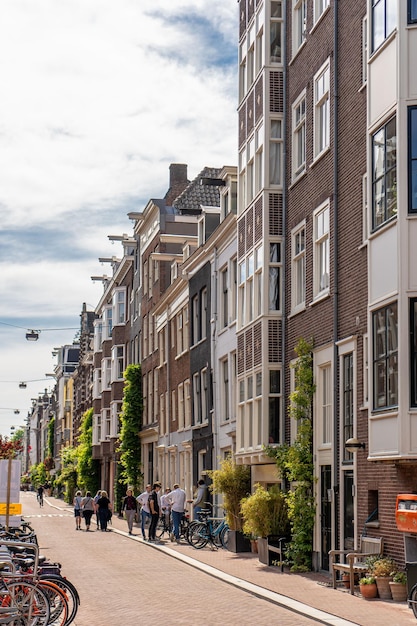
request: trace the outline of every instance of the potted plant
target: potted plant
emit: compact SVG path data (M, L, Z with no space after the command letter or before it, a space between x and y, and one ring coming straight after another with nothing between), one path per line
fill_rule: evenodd
M270 546L280 547L280 541L283 537L287 537L289 530L289 523L287 505L284 495L276 485L267 491L261 484L256 484L254 493L247 497L242 499L241 506L241 512L244 518L243 531L245 534L258 538L258 553L259 559L262 563L269 564L274 560L276 562L276 555L269 550Z
M387 557L383 557L374 561L372 568L372 576L375 576L379 598L387 600L392 599L389 582L393 580L393 577L397 570L397 567L393 559Z
M229 530L228 549L234 552L246 552L251 550L250 540L243 533L243 518L241 512L241 500L250 493L250 467L245 465L237 465L232 456L228 456L227 458L221 461L219 469L215 470L211 470L207 472L212 481L209 489L215 494L223 495L223 505L225 509L227 522L229 526Z
M407 598L407 577L405 572L396 572L393 577L393 580L389 582L392 598L395 602L404 602Z
M360 579L359 584L360 592L362 596L366 599L376 598L378 592L376 582L374 576L368 576Z

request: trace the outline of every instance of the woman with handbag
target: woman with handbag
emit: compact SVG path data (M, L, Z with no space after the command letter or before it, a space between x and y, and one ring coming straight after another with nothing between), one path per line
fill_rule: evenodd
M86 531L90 531L91 518L93 514L94 510L94 502L90 491L87 491L85 496L81 502L82 514L85 520Z
M134 496L133 497L133 492L131 488L127 488L126 495L123 500L122 507L122 512L124 513L128 526L129 535L132 535L133 528L133 524L137 510L137 502Z
M102 532L107 532L107 525L112 513L112 507L106 491L102 490L101 495L97 502L98 511L99 515L100 523L100 527Z

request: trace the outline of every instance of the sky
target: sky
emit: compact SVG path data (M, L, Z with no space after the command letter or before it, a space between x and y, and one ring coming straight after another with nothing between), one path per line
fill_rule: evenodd
M238 6L236 0L8 0L0 1L0 435L11 436L11 428L23 425L34 398L53 387L52 373L55 365L54 348L74 341L79 325L83 302L92 311L102 295L102 283L91 281L91 276L109 273L110 267L99 263L98 257L122 256L120 243L109 241L108 235L133 234L133 225L126 213L143 209L150 197L163 197L168 189L170 163L188 163L188 179L192 180L203 168L237 164L237 64ZM38 342L28 342L24 336L29 329L41 330ZM26 390L19 388L19 382L27 382Z

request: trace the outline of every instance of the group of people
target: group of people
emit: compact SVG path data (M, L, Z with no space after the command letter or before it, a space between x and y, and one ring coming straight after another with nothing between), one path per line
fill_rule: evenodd
M156 529L160 517L165 516L168 523L171 516L173 528L170 540L180 542L180 524L186 509L186 502L192 503L195 518L208 500L208 487L202 479L198 482L195 500L187 500L185 492L178 483L174 484L172 489L166 488L163 496L161 492L162 486L160 482L147 485L144 492L137 497L133 496L133 489L128 487L122 503L121 511L127 522L129 535L133 535L133 523L138 517L140 510L142 538L146 540L146 526L149 521L148 541L152 542L156 540ZM105 532L112 515L112 505L105 490L99 490L94 498L88 490L83 498L81 491L77 491L73 501L76 530L81 530L81 522L84 517L86 532L90 531L91 517L96 513L97 529Z
M146 525L149 521L148 537L148 541L152 542L156 540L156 530L159 518L165 515L168 523L169 517L172 517L172 523L173 527L171 537L172 541L180 542L180 527L181 521L186 509L186 502L193 503L195 516L208 499L208 489L203 479L198 482L197 494L194 500L187 500L185 492L178 483L174 484L172 489L166 488L164 494L161 493L162 487L161 482L156 482L152 485L148 484L143 492L136 499L133 495L132 489L128 488L122 506L122 511L126 518L129 534L133 534L133 523L137 515L140 507L141 523L141 531L143 539L146 540Z
M96 513L97 529L104 532L108 531L107 527L112 515L112 506L108 496L107 492L103 490L99 490L93 498L90 491L87 491L83 498L81 491L77 491L73 501L74 509L74 516L76 524L76 530L81 530L81 521L83 516L85 521L86 531L90 531L91 519L94 513Z

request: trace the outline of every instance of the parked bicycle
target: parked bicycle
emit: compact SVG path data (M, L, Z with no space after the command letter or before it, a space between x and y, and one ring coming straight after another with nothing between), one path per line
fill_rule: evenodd
M211 511L203 510L199 513L201 521L196 521L191 524L188 533L188 541L195 549L201 549L209 544L212 550L218 549L220 547L227 548L229 528L225 518L217 518L211 516Z

